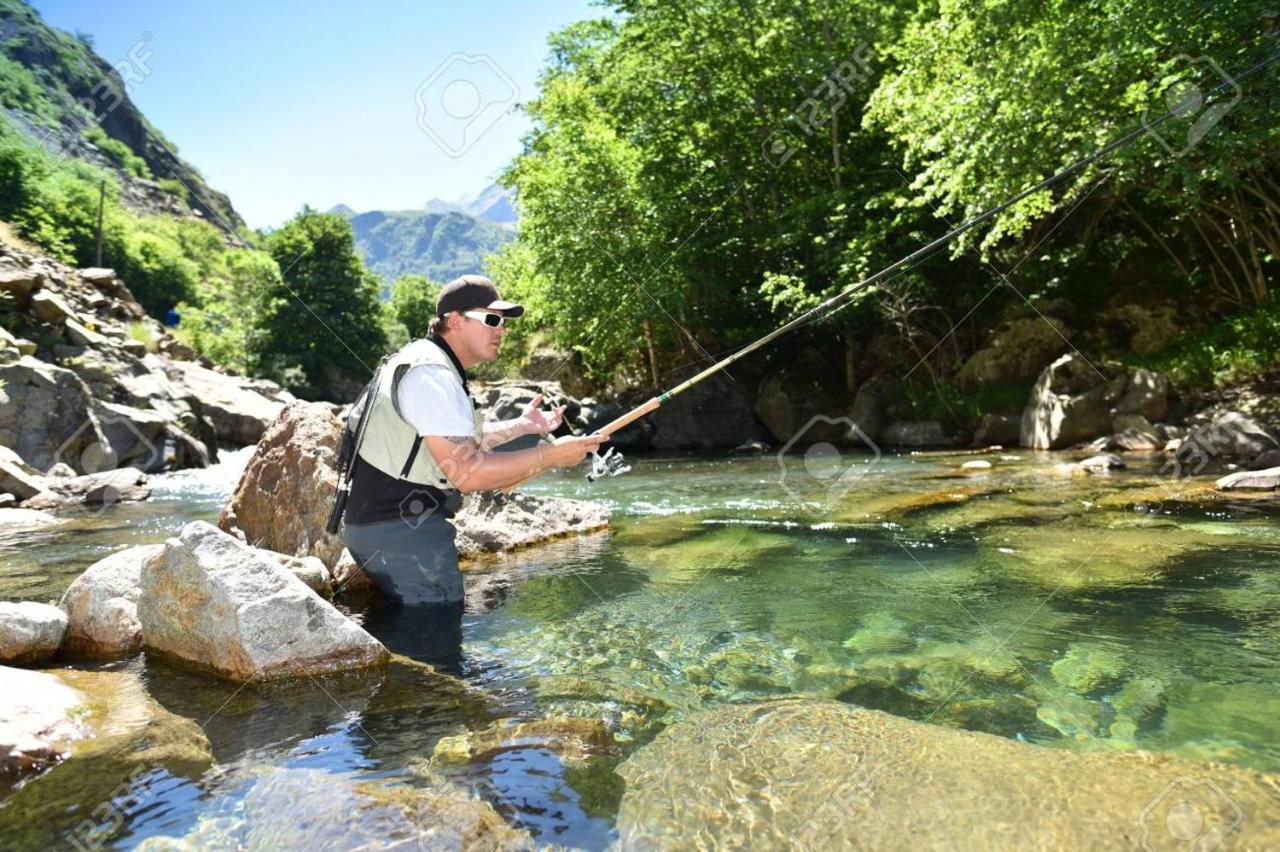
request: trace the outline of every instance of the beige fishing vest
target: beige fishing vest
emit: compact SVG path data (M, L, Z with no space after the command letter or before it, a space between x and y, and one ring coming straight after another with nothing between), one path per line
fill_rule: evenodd
M444 489L454 489L455 485L435 461L415 429L399 413L395 392L408 369L422 365L447 370L462 384L462 377L446 352L430 340L423 338L411 342L390 358L383 367L358 452L359 457L386 475L418 484ZM473 407L472 414L475 441L480 444L483 430L483 415ZM467 468L464 459L460 457L457 473ZM412 461L406 472L405 467L412 455Z

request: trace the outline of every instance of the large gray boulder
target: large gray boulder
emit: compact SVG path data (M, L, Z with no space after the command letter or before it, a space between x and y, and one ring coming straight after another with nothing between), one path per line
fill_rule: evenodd
M65 612L54 606L31 601L17 602L0 602L0 663L8 665L30 665L46 661L57 652L66 631L68 622Z
M600 504L563 498L545 497L516 493L491 492L469 497L462 512L455 519L458 530L456 545L462 558L470 558L485 553L505 552L569 535L577 535L608 527L612 513Z
M1185 436L1175 453L1175 459L1183 476L1198 473L1208 467L1230 461L1251 462L1264 453L1275 449L1280 445L1272 431L1256 419L1239 412L1229 411L1215 416L1211 421L1197 425Z
M275 679L380 665L387 660L387 651L378 641L313 592L286 568L204 521L187 524L178 537L167 540L163 551L143 562L138 613L147 650L232 680Z
M1112 366L1097 366L1074 352L1059 358L1042 372L1032 390L1021 419L1020 440L1021 446L1037 449L1058 449L1111 433L1114 418L1124 415L1141 415L1152 421L1161 419L1168 411L1168 380L1148 370L1126 370Z
M1217 488L1224 491L1241 490L1268 490L1272 491L1280 489L1280 467L1274 467L1269 469L1237 472L1218 479L1216 483Z
M62 648L65 654L83 658L105 658L139 652L142 647L142 633L137 611L143 561L164 551L163 544L130 547L105 557L92 565L70 585L58 605L67 614L68 625Z
M848 417L862 435L875 442L880 436L885 424L884 406L885 384L879 377L871 379L859 386L848 412Z
M104 445L105 439L91 413L91 397L83 381L73 372L24 355L18 361L0 366L0 443L13 449L27 464L44 471L57 462L64 462L81 472L80 456L85 450Z
M616 770L626 781L617 821L622 849L701 847L776 849L1213 849L1225 841L1238 850L1280 846L1280 811L1276 806L1276 777L1239 767L1190 761L1164 755L1104 750L1078 752L1027 744L989 734L951 729L831 701L801 699L717 706L680 720L643 746Z
M198 398L201 411L212 423L219 442L236 446L255 444L262 436L266 429L279 415L287 403L293 401L292 395L269 382L249 380L210 369L194 361L170 360L166 365L166 371L170 379Z
M70 743L87 735L90 730L80 717L85 697L53 674L0 666L0 782L56 763L68 752Z
M652 449L669 451L731 449L752 441L769 440L769 435L757 421L745 395L742 383L722 374L712 377L670 400L649 416L654 428L651 443Z
M805 446L819 442L843 444L850 442L850 429L846 418L841 416L844 405L829 389L830 369L825 370L817 355L811 355L800 364L780 366L764 378L758 389L753 410L777 443Z

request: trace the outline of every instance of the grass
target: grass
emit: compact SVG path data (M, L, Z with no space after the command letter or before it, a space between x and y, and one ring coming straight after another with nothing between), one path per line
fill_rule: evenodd
M150 353L158 353L159 349L159 341L152 333L151 329L147 324L136 321L130 323L128 331L130 338L144 344Z

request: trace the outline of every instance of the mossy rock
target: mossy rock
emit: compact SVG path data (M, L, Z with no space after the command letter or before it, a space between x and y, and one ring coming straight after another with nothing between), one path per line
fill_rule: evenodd
M878 612L870 614L861 620L861 626L847 639L842 643L843 647L861 655L866 655L907 650L915 645L914 640L905 622L887 613Z
M1052 676L1057 683L1082 695L1094 693L1117 685L1129 669L1124 654L1118 650L1099 645L1073 645L1062 658L1051 666Z

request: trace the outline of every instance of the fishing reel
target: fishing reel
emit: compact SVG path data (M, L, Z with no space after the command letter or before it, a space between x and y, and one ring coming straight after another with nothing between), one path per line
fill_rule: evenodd
M625 463L623 456L617 452L615 448L611 447L602 455L594 451L591 456L592 461L590 471L585 475L588 481L593 482L597 479L607 476L617 476L629 472L632 468Z

